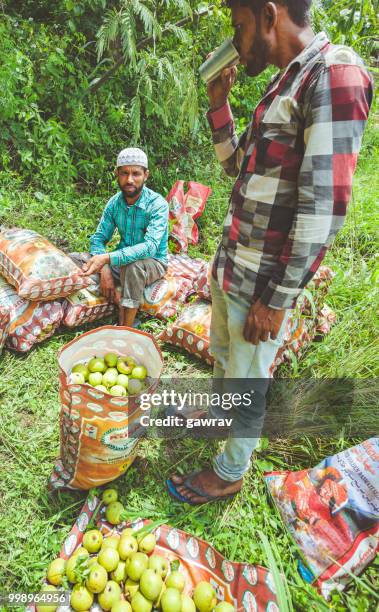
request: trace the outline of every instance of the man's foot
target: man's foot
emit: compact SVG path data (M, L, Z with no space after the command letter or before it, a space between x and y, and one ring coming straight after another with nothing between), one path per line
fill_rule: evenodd
M181 501L194 505L199 505L211 501L215 501L233 496L242 489L243 478L233 482L226 481L222 479L211 469L205 469L199 472L185 476L175 475L167 482L170 490L170 485L174 487L174 491L171 487L171 493L177 492L181 498Z

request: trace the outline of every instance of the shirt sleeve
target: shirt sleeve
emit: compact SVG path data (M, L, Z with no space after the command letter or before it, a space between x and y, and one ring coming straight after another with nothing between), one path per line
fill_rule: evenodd
M234 177L238 176L239 172L244 156L244 149L246 142L247 134L248 130L245 131L240 138L236 134L234 122L229 103L214 111L209 111L206 115L212 131L212 137L215 148L216 155L227 175Z
M372 99L372 79L362 66L350 64L337 64L323 68L317 79L308 89L305 106L304 155L298 178L298 199L291 229L274 272L260 299L265 305L277 309L293 308L299 295L316 272L344 221L352 190L353 176Z
M108 203L104 211L95 233L90 237L90 255L106 254L106 246L113 236L116 226L112 213L113 205L113 198Z
M154 205L149 223L143 241L132 246L125 247L110 253L110 263L114 266L122 266L138 260L149 258L153 258L156 254L159 248L162 239L168 232L168 202L163 198L158 198Z

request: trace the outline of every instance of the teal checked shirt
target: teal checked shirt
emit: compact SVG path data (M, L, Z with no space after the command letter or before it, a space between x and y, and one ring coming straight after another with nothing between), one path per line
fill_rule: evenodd
M168 232L168 203L161 195L144 186L140 196L134 205L128 206L121 191L110 199L104 211L96 231L90 238L90 255L105 254L107 244L111 239L117 228L120 235L120 241L115 251L110 253L110 265L115 266L123 266L138 260L154 258L167 266L168 260L167 254Z

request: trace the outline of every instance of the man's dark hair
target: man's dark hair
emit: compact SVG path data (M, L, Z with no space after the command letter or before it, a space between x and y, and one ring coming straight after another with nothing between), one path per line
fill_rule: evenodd
M301 27L310 24L310 8L313 0L272 0L276 3L286 7L290 17L294 23ZM226 3L229 8L240 6L248 7L256 14L260 13L265 4L267 4L268 0L226 0Z

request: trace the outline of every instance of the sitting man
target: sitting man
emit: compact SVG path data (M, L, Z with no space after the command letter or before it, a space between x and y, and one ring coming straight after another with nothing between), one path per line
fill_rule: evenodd
M109 200L96 231L90 240L90 257L83 266L83 275L88 276L100 272L100 292L110 300L119 305L119 324L131 327L134 323L137 311L143 299L144 287L165 276L167 268L168 220L168 203L162 196L145 186L149 174L147 155L139 148L126 148L119 153L115 171L120 191ZM116 250L107 253L106 246L112 238L117 227L121 238ZM116 283L121 285L121 291L116 290Z

